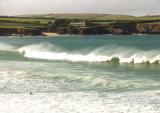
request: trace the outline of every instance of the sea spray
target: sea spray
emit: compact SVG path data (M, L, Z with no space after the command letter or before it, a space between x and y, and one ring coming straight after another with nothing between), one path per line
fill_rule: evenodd
M87 48L80 51L88 51L88 53L84 54L77 50L80 53L75 52L65 51L61 47L55 46L51 44L47 43L48 44L41 43L39 44L29 45L22 47L17 50L20 52L24 52L24 56L30 58L40 59L53 60L63 60L77 62L104 62L113 61L117 60L120 63L160 63L160 50L148 50L148 51L137 49L124 47L112 46L107 46L99 47L95 49L90 49L90 52Z
M160 49L146 50L137 49L129 47L112 45L102 46L95 48L87 48L83 49L79 48L78 50L73 51L69 51L65 50L65 48L51 44L52 43L43 43L27 45L24 46L16 49L17 48L13 46L8 44L2 43L0 43L0 50L4 55L4 51L7 51L7 57L10 51L12 55L14 53L14 56L18 56L19 57L21 55L15 55L16 53L13 52L17 52L15 51L22 53L20 54L24 54L24 57L36 59L54 60L63 61L82 62L103 62L122 63L136 63L134 64L141 63L146 63L148 64L155 63L159 64L160 62Z
M16 48L13 46L8 44L2 43L0 43L0 51L12 51Z

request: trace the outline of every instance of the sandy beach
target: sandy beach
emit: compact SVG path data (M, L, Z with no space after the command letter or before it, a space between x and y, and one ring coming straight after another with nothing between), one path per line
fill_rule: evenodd
M53 37L51 36L59 36L59 34L58 33L50 32L43 32L41 33L45 36Z

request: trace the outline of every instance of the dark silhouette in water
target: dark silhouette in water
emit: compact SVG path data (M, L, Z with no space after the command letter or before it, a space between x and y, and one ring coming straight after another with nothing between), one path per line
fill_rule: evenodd
M24 50L22 51L23 57L25 55L25 51Z
M30 93L28 94L32 95L34 94L30 91Z

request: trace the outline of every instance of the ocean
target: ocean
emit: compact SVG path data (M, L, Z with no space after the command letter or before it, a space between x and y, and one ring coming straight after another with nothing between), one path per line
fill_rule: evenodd
M51 37L37 36L0 36L0 113L160 113L160 35L92 35L88 36L70 35L66 35L62 36Z

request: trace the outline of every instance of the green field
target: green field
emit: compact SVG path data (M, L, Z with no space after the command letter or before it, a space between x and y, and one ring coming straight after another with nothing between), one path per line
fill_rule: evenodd
M29 23L36 22L40 22L42 24L48 24L49 21L53 21L52 19L48 19L44 18L46 19L41 18L43 19L35 18L29 18L25 17L27 18L17 17L0 17L0 21L9 21L13 22L11 21L16 22L29 22L27 23L31 22Z
M28 17L41 18L48 18L63 19L84 19L99 20L160 20L160 15L150 16L139 16L139 17L127 15L123 15L107 14L102 14L86 13L75 14L73 13L63 13L65 14L61 13L63 14L43 14L39 15L41 14L37 15L39 14L35 15L21 15L24 16Z
M128 20L132 19L131 20L135 18L134 16L124 15L120 15L106 14L101 14L87 13L75 14L71 13L65 14L61 13L63 14L51 14L37 15L23 15L23 16L40 18L44 17L48 18L63 19L61 18L66 19L86 19L101 20L117 20L122 19L120 20L128 19L126 20L130 19Z
M69 14L50 14L32 15L24 15L13 17L8 17L0 16L0 28L44 28L48 27L49 23L54 23L55 20L60 19L85 19L89 20L94 23L97 24L103 25L107 25L111 23L118 22L136 22L150 24L160 24L160 17L159 15L151 16L144 16L138 17L127 15L122 15L104 14L92 14L88 13L80 14L72 14L67 13Z
M8 23L0 22L0 28L43 28L47 26L44 25L37 25L29 24L15 23Z
M0 28L43 28L47 27L49 22L54 22L54 20L49 18L40 18L24 17L0 17Z
M158 23L159 25L160 19L160 15L148 16L139 16L139 17L127 15L123 15L107 14L101 14L87 13L83 13L77 14L71 13L65 14L67 13L63 14L63 13L61 14L45 14L37 15L39 14L35 15L23 15L23 16L35 18L52 18L56 20L57 19L87 19L92 21L93 23L103 25L107 25L111 23L118 22L132 22L143 23L147 23L151 24L154 23Z

